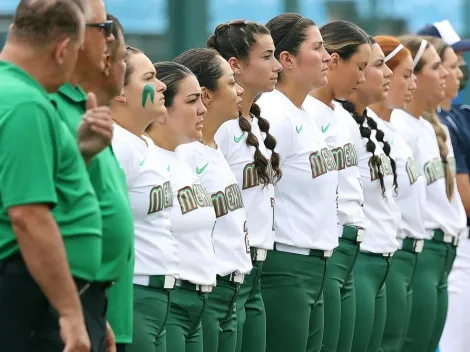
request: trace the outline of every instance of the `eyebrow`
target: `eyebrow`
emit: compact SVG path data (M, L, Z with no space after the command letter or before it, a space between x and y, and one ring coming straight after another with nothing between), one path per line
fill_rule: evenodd
M149 75L149 74L153 76L157 75L156 74L156 72L154 71L149 71L145 73L144 72L143 76Z
M270 49L266 50L261 54L269 53L270 53L270 54L274 52L274 50Z
M201 96L201 93L192 93L188 95L187 94L187 98L192 97L193 97L193 96L197 98Z

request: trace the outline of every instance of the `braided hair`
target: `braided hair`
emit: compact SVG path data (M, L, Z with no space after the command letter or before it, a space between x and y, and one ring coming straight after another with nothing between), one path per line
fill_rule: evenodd
M367 109L364 110L362 114L358 114L353 103L349 101L339 101L345 110L349 112L359 126L360 133L362 138L367 138L366 147L366 151L372 153L372 156L370 162L371 166L376 169L378 174L383 196L385 195L384 175L382 171L382 161L379 156L375 154L376 145L371 138L372 130L376 130L375 139L382 144L382 148L386 156L389 158L393 174L393 179L394 191L397 192L398 188L396 166L395 160L390 156L391 150L390 144L384 140L384 132L378 128L377 122L367 114ZM368 122L366 127L363 122Z
M213 33L209 38L207 42L207 47L216 50L224 59L228 60L232 57L242 60L248 60L250 51L256 43L259 36L266 35L270 35L269 31L264 25L254 22L239 20L218 25ZM259 107L254 101L250 109L250 114L257 118L260 130L265 133L264 146L271 151L270 165L273 171L272 176L270 173L269 162L259 149L259 142L257 137L252 132L251 123L240 114L238 119L239 125L242 131L247 133L246 144L255 148L254 159L254 164L260 180L265 186L272 181L274 183L278 181L282 176L282 172L280 166L280 155L274 150L276 146L276 139L269 132L270 125L268 121L261 117L261 112Z

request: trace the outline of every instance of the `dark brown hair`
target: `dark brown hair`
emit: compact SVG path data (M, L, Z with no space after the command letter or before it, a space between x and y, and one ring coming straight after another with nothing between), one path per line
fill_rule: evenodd
M127 46L126 49L126 53L125 58L126 68L124 82L124 86L128 85L130 81L130 77L133 72L134 72L134 68L130 63L130 58L134 55L139 54L143 54L143 52L135 47Z
M259 36L264 35L270 35L269 30L263 25L255 22L243 21L233 21L216 26L215 33L210 36L207 42L207 47L217 50L224 59L228 60L232 57L242 60L247 60L251 49L256 43ZM255 148L254 159L254 164L260 179L264 185L270 184L271 178L268 160L260 151L258 138L253 134L250 122L241 115L238 119L240 129L247 134L246 144ZM282 176L282 172L280 168L280 158L279 153L275 152L276 142L275 138L269 133L269 122L265 119L261 117L261 112L259 106L254 102L250 109L250 113L258 119L258 125L261 131L267 135L264 141L265 147L271 151L270 163L274 174L272 175L273 183L277 182Z
M21 0L16 10L13 20L13 25L11 31L12 35L17 39L35 45L44 46L55 41L69 37L73 40L77 39L81 28L84 24L84 13L88 5L81 0L69 1L71 0L52 0L48 1L42 0Z

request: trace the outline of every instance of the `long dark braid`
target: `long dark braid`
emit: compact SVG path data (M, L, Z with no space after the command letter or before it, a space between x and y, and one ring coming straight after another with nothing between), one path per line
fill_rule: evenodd
M353 103L349 101L339 101L342 105L351 115L359 126L360 133L362 138L367 138L366 147L366 151L372 153L371 162L372 167L376 168L378 174L383 196L385 195L385 191L384 176L381 169L382 161L379 156L375 154L376 145L371 138L372 130L376 131L375 137L378 142L382 144L382 148L386 156L389 158L393 174L393 179L394 191L397 192L398 188L396 166L395 160L390 156L391 150L390 144L384 140L385 133L377 127L377 122L367 114L367 109L365 109L362 115L358 114ZM364 122L367 122L367 126L364 126Z
M269 30L261 24L247 21L238 20L218 25L214 32L207 41L207 47L217 50L227 61L230 57L235 57L246 60L252 47L256 43L258 35L270 35ZM259 140L252 132L251 125L249 121L240 114L238 119L239 125L242 131L247 133L247 137L246 141L247 145L255 147L254 160L254 164L260 180L265 186L271 182L275 183L281 178L282 174L280 167L280 159L279 154L274 151L276 144L276 140L269 132L269 122L261 117L260 109L254 102L250 109L250 113L258 119L258 125L261 131L267 134L263 144L271 151L270 165L273 171L273 175L270 174L269 163L268 159L263 155L259 149Z

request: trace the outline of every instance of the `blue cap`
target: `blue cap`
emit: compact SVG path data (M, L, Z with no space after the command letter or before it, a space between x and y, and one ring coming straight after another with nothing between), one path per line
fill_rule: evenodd
M457 52L470 51L470 40L466 39L461 39L452 26L448 20L443 20L445 21L436 22L431 25L427 25L416 32L418 35L439 37L440 38L449 45Z

